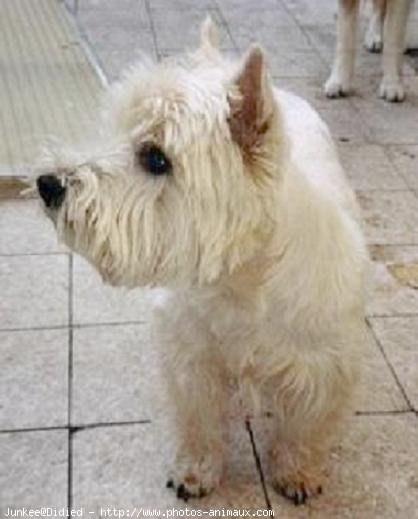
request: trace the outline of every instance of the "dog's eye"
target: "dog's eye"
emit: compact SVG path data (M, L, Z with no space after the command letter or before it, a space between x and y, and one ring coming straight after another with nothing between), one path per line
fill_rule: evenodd
M163 175L171 173L172 166L170 161L162 151L155 144L147 143L142 146L137 155L138 161L142 168L149 173L153 175Z

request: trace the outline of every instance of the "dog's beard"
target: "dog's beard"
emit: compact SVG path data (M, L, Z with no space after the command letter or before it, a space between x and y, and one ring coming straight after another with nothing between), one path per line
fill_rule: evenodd
M181 282L182 277L190 281L196 258L190 232L186 229L187 218L178 217L176 221L170 216L173 210L172 205L180 205L180 199L174 196L170 203L165 197L165 204L160 203L162 184L145 182L141 183L136 177L125 174L96 173L91 166L85 165L67 179L66 185L67 189L64 202L60 208L49 215L55 223L59 239L73 250L87 259L101 275L105 282L112 285L129 287L167 285Z

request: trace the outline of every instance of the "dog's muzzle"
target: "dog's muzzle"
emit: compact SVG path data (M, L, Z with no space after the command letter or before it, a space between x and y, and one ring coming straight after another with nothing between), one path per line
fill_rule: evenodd
M47 207L51 209L58 209L61 205L65 197L66 188L62 185L60 181L56 176L51 174L42 175L37 178L37 186L39 194Z

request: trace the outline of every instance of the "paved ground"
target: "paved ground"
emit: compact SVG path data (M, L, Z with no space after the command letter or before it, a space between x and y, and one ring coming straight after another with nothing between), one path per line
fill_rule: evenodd
M27 165L34 161L34 156L38 151L39 141L47 135L52 134L70 143L77 141L89 125L101 86L100 80L89 62L69 17L60 3L54 0L5 0L0 3L0 60L1 64L0 85L0 104L2 108L0 114L0 176L8 175L27 174Z
M250 436L242 423L231 424L231 462L221 489L198 504L205 510L216 507L258 509L270 504L279 518L418 519L418 276L418 61L410 56L404 66L409 99L402 105L390 105L376 99L380 58L360 52L355 98L328 102L320 89L328 71L333 50L335 0L279 0L96 0L81 0L78 20L109 78L117 77L122 67L142 50L157 57L194 45L198 24L208 10L220 24L225 51L238 54L254 39L261 41L269 52L272 72L278 84L309 98L330 125L364 211L365 227L374 263L368 308L370 343L364 357L366 394L344 442L332 454L328 483L323 496L306 507L295 509L273 492L264 455L258 468ZM147 307L141 291L124 292L104 287L84 261L57 245L50 225L42 218L34 200L0 202L0 367L0 505L4 516L8 507L85 507L85 517L99 517L100 508L115 506L126 511L135 506L184 509L164 487L167 466L172 454L172 432L167 422L157 364L149 335ZM256 449L262 454L268 423L252 423ZM415 8L412 25L418 31L418 12Z

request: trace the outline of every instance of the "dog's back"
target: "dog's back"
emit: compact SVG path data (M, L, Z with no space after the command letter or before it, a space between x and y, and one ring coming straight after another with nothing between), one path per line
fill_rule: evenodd
M346 207L354 217L358 220L358 209L353 192L347 181L339 160L336 148L327 125L308 102L292 93L276 89L276 97L282 113L285 132L289 140L290 154L289 159L290 167L301 173L323 196L327 194L340 205Z

